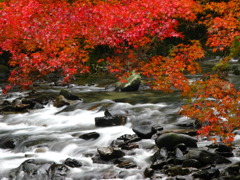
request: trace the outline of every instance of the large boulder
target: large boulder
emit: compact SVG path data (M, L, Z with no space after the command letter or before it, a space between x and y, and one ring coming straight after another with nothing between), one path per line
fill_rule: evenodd
M183 143L188 147L197 147L197 139L194 138L188 135L183 134L171 133L166 133L161 135L155 140L156 144L158 147L159 148L165 147L169 150L173 150L177 145Z
M141 83L141 76L133 71L131 75L132 76L128 76L130 77L126 79L126 82L120 82L116 83L116 88L114 88L118 91L136 91L138 90Z
M10 179L33 180L47 179L56 180L64 180L68 176L69 170L64 164L55 164L54 162L45 160L37 159L29 159L25 161L19 166L19 167L11 171L10 175L9 176Z
M189 150L187 154L184 156L189 159L194 159L198 160L201 164L202 166L210 164L224 164L231 163L231 161L224 157L218 154L209 152L210 151L202 150L192 149L194 150Z

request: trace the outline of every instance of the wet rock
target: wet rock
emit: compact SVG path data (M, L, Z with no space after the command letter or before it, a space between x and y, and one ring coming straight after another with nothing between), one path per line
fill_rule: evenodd
M83 134L78 137L85 140L95 139L99 138L100 134L96 132L91 132L89 133Z
M98 127L103 127L114 126L125 125L127 121L127 117L120 115L113 115L115 116L96 117L95 120L95 125Z
M105 160L109 160L111 159L123 157L125 154L124 152L117 148L111 147L101 147L97 148L97 150L101 158Z
M48 171L49 177L49 179L54 180L66 180L66 178L69 172L69 170L65 165L61 164L52 164L49 169Z
M79 109L81 109L83 106L82 102L78 102L74 104L72 104L70 105L60 111L56 112L55 115L65 112L69 112Z
M136 135L142 139L150 139L153 135L154 134L157 132L151 125L140 125L142 126L137 126L132 129L136 134Z
M233 156L232 149L232 148L222 143L220 143L215 151L217 153L220 155L224 156L225 157L232 157Z
M168 150L164 147L160 149L156 152L155 152L151 158L151 161L154 162L160 159L160 160L165 159L169 158L168 157Z
M116 147L121 147L123 149L127 149L135 146L136 147L138 146L135 144L131 144L133 145L129 144L135 142L142 140L135 134L131 135L130 134L126 134L124 135L123 135L119 137L111 143L111 146Z
M155 171L151 168L146 168L144 171L144 177L147 178L151 178L153 176L154 172Z
M10 178L23 179L23 180L38 179L50 179L49 176L49 169L54 163L55 162L50 161L35 159L30 159L25 161L21 164L21 165L10 173Z
M60 95L61 95L68 100L80 100L80 98L78 96L74 95L67 90L63 89L62 89L59 94Z
M136 91L138 90L141 83L141 76L138 74L137 74L133 71L131 76L125 80L127 81L125 82L120 82L116 83L116 85L115 90L118 91Z
M55 107L61 107L70 105L70 101L69 103L68 100L61 95L59 96L55 99L55 100L53 104Z
M139 148L139 145L137 144L123 144L119 147L121 147L121 149L125 150L129 150Z
M14 149L16 145L15 146L15 141L13 137L9 137L3 136L4 137L0 137L0 148L5 149Z
M119 162L117 165L117 167L122 168L128 169L132 168L136 168L138 166L133 162L129 161L125 160L126 161Z
M213 169L202 170L195 173L193 175L194 178L200 178L204 180L207 180L218 177L220 175L220 171L217 169L213 168Z
M174 149L178 148L183 152L187 150L187 146L183 143L179 143L181 144L176 145Z
M122 179L124 179L128 177L129 176L129 172L127 171L120 171L118 177Z
M154 124L152 127L154 131L159 132L163 130L164 128L161 126L157 124Z
M178 167L172 167L168 168L165 172L167 174L171 176L183 175L187 175L191 173L190 169L186 168Z
M183 143L188 147L197 147L197 140L194 138L188 135L183 134L171 133L167 133L159 136L156 140L156 145L160 148L165 147L169 150L173 150L177 145Z
M235 176L240 175L240 162L236 162L238 163L235 163L228 167L228 168L224 170L223 174L229 176Z
M186 159L185 161L184 159L182 166L185 167L189 167L200 168L201 166L201 164L198 160L194 159Z
M67 158L64 162L64 164L68 166L73 168L76 167L81 167L82 165L82 163L77 160L69 158Z
M231 163L231 161L220 155L206 151L207 150L199 150L195 149L193 150L189 150L189 152L184 156L187 158L191 159L195 159L199 161L202 165L213 164L220 164Z
M151 164L150 168L155 169L153 170L158 170L163 168L165 166L169 164L164 160L157 160Z

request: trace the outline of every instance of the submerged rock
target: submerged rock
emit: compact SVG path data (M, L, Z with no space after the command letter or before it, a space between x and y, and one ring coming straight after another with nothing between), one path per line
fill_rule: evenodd
M14 149L15 147L16 146L14 137L10 137L2 136L4 137L0 137L0 148L5 149Z
M183 143L188 147L197 147L197 140L194 138L188 135L183 134L171 133L167 133L159 136L156 140L156 145L160 148L165 147L169 150L173 150L177 145Z

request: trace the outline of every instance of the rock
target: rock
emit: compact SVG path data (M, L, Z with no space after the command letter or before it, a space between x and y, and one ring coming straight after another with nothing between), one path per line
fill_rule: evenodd
M163 130L164 128L161 126L157 124L154 124L152 127L154 131L158 132Z
M112 141L111 146L116 147L121 147L123 149L128 149L137 148L140 146L136 144L129 144L135 142L142 140L135 134L131 135L130 134L126 134L124 135L123 135L117 138L116 140Z
M183 143L188 147L197 147L197 140L194 138L188 135L183 134L171 133L166 133L161 135L155 140L156 144L159 148L165 147L169 150L173 150L176 145Z
M155 171L151 168L146 168L144 171L144 177L147 178L151 178L153 176L154 172Z
M68 91L64 89L62 89L59 94L60 95L61 95L68 100L80 100L80 98L78 96L74 95Z
M118 147L122 147L120 148L124 150L129 150L139 148L139 145L137 144L124 144Z
M42 160L38 159L29 159L25 161L21 164L21 165L10 173L10 178L17 179L21 179L25 180L36 179L36 180L41 179L50 179L49 174L49 168L55 163L51 161Z
M85 140L93 139L97 139L100 135L99 133L95 132L91 132L89 133L83 134L78 137Z
M120 171L118 177L118 178L125 179L129 176L129 172L127 171Z
M100 117L96 117L95 120L95 125L98 127L105 127L112 126L125 125L127 121L127 117L120 115L113 115L115 116Z
M59 96L55 99L55 100L53 104L54 106L59 108L60 107L66 106L70 105L70 101L69 103L68 100L61 95Z
M159 170L163 168L165 166L169 164L165 161L163 160L158 160L154 162L153 162L150 167L151 168L155 170Z
M15 141L13 137L9 137L3 136L4 137L0 137L0 148L5 149L14 149L16 145L15 146Z
M49 179L54 180L66 180L66 178L69 172L69 170L65 165L61 164L52 164L49 169L48 171L49 177Z
M220 155L206 151L207 150L199 150L193 149L195 150L189 150L189 152L184 156L189 159L194 159L198 160L201 164L201 165L214 164L220 164L231 163L231 161Z
M30 109L40 109L44 108L44 106L38 102L35 101L30 99L23 99L22 102L24 104L28 104Z
M232 157L233 156L232 149L232 148L222 143L220 143L215 151L216 153L222 156L227 157Z
M101 158L105 160L109 160L111 159L123 157L125 154L124 152L117 148L111 147L101 147L97 148L97 150Z
M82 163L74 159L68 158L64 161L64 164L68 166L73 168L76 167L81 167L82 165Z
M201 166L201 164L198 160L194 159L186 159L185 161L184 159L182 166L185 167L189 167L200 168Z
M165 173L171 176L184 175L190 174L191 173L190 169L186 168L178 167L171 167L167 169Z
M137 126L132 129L136 134L136 135L142 139L150 139L153 135L154 134L157 132L151 125L139 125L141 126Z
M240 162L236 162L238 163L235 163L231 165L226 169L225 170L223 174L225 175L232 176L236 176L240 175Z
M202 170L195 173L193 175L194 178L200 178L206 180L218 177L220 175L220 171L217 169L213 168L213 169Z
M123 161L122 161L118 163L117 162L117 167L122 168L128 169L132 168L136 168L137 166L135 163L127 160Z
M187 146L183 143L178 144L177 147L176 145L174 149L179 148L182 152L183 150L183 152L187 150Z
M156 152L155 152L151 158L151 161L154 162L158 160L167 159L168 157L168 150L164 147L160 149Z
M130 77L126 79L126 82L120 82L116 83L116 87L115 90L120 91L136 91L138 90L141 83L141 76L138 74L137 74L133 71Z

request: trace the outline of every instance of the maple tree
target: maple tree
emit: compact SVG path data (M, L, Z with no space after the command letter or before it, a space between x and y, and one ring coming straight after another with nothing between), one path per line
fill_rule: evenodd
M11 53L9 64L12 68L9 80L11 86L7 86L5 90L18 85L27 88L36 80L47 78L50 73L59 74L64 77L63 82L68 82L77 73L90 73L91 67L91 55L98 46L108 46L112 53L105 58L97 59L93 62L105 63L110 72L121 78L128 76L133 71L151 79L151 87L156 90L171 92L175 89L181 90L183 97L188 99L189 103L182 107L180 113L184 115L202 122L202 128L198 131L203 135L220 135L225 142L231 142L234 136L231 131L240 127L239 102L239 92L227 81L221 77L221 73L224 68L235 55L239 48L239 0L219 1L187 0L91 0L7 0L0 4L0 49ZM194 82L190 82L186 75L191 74L201 73L201 67L197 60L202 58L209 49L214 53L225 52L224 56L215 66L216 74L209 75L207 79L200 79Z

